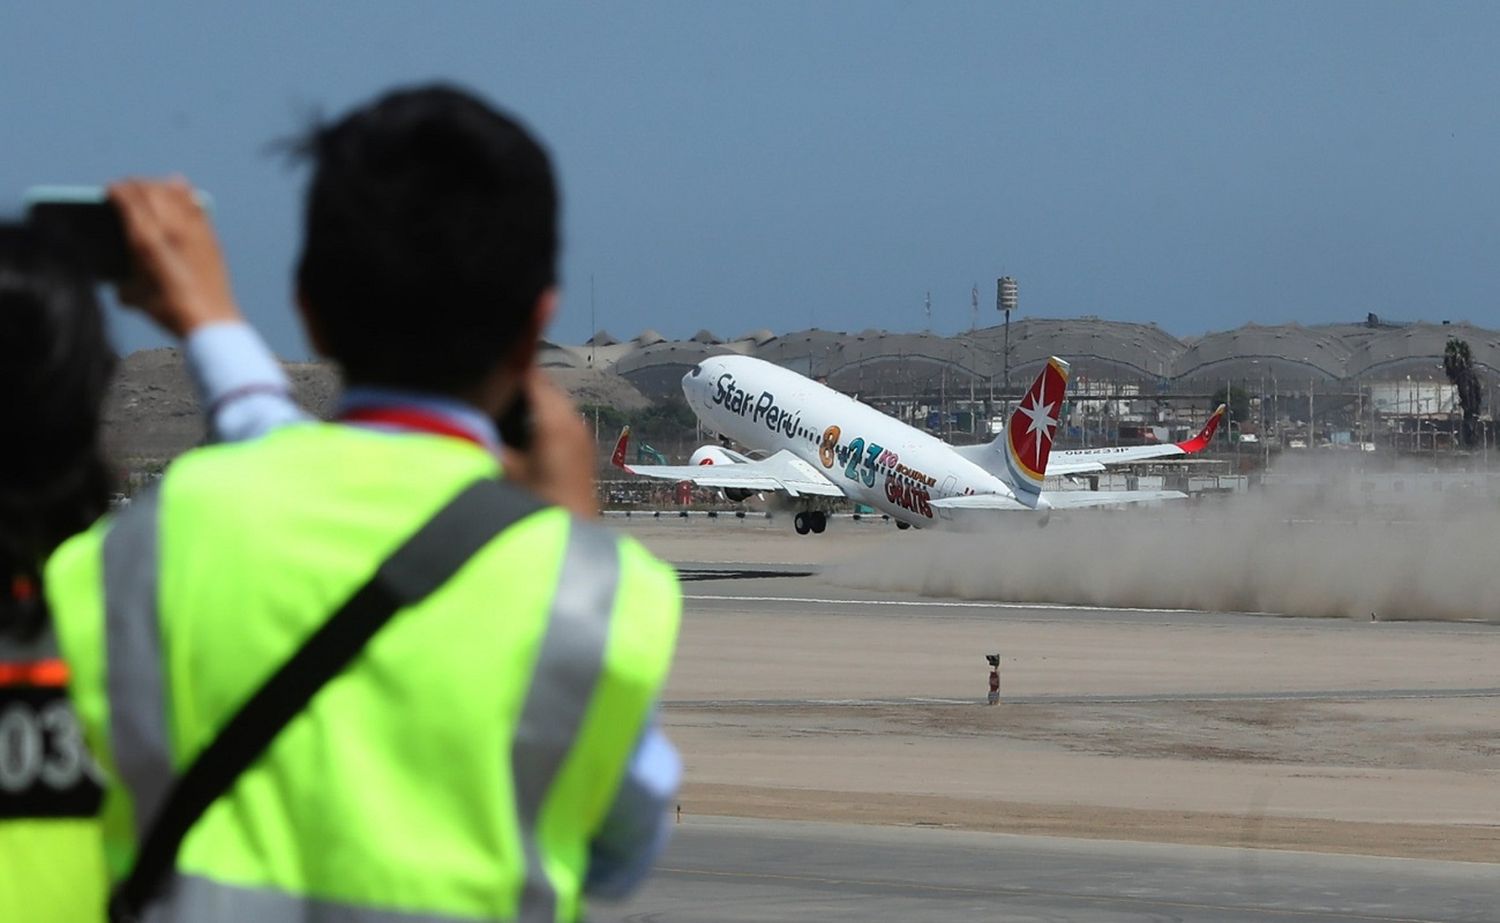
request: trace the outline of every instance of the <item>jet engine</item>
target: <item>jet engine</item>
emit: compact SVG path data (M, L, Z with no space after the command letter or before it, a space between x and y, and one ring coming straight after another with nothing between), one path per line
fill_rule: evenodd
M690 464L697 466L743 464L752 460L741 454L717 445L705 445L694 451L690 458ZM753 496L757 491L744 488L722 488L723 497L732 502L742 502Z
M695 450L690 457L689 464L694 465L727 465L741 463L748 461L746 457L719 446L713 445L704 445Z

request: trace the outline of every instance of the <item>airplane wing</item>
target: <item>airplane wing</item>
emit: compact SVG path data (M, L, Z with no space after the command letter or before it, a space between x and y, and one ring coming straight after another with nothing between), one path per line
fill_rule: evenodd
M1060 450L1053 453L1053 462L1048 466L1047 475L1077 475L1091 473L1100 473L1107 470L1107 466L1102 462L1081 460L1071 461L1065 458L1066 450Z
M1047 475L1063 475L1101 472L1108 466L1138 462L1151 459L1193 454L1201 451L1210 444L1226 410L1222 403L1210 417L1200 432L1194 438L1181 442L1156 445L1106 447L1076 450L1053 450L1046 471Z
M1182 500L1187 498L1186 494L1176 491L1153 491L1149 490L1127 491L1099 491L1070 490L1045 492L1041 495L1042 507L1059 510L1112 507L1135 504ZM985 494L954 497L930 501L934 508L954 510L1022 511L1035 512L1031 508L1011 498Z
M783 491L793 497L806 495L844 497L844 492L815 468L786 450L782 450L765 459L725 464L679 465L626 465L625 460L629 435L628 425L622 431L611 458L613 466L635 475L678 482L689 481L701 486L756 491Z

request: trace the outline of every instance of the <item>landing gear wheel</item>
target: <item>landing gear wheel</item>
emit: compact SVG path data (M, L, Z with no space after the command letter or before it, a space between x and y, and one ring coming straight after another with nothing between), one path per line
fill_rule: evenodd
M808 513L810 527L812 532L819 535L825 531L827 524L827 518L825 512L820 510L815 510Z
M804 512L797 512L794 517L794 528L798 535L807 535L811 529L808 514Z
M907 530L911 528L911 524L905 521L897 520L896 525L899 530Z

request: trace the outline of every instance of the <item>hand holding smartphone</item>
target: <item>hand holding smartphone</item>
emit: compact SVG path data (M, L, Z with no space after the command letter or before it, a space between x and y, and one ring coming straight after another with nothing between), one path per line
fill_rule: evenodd
M496 420L498 430L502 443L509 448L522 452L528 451L532 445L534 424L531 411L531 402L527 391L522 389L509 408Z
M594 477L597 460L595 441L570 397L539 370L533 368L524 380L518 397L498 420L504 445L505 478L528 488L545 500L566 508L579 516L595 516L598 511Z
M229 285L228 273L207 212L209 197L180 179L161 180L126 180L102 189L95 187L39 187L28 192L28 221L38 238L97 280L117 285L122 302L140 308L171 332L181 337L208 323L238 320L241 316Z

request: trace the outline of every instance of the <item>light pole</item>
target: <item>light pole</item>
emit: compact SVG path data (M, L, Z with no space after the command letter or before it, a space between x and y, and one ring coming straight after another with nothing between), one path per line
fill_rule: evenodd
M1011 311L1018 309L1018 285L1015 279L1009 276L1003 276L997 279L997 309L1004 314L1004 337L1003 350L1004 390L1008 401L1010 384L1009 373L1010 354L1009 345L1009 328Z

